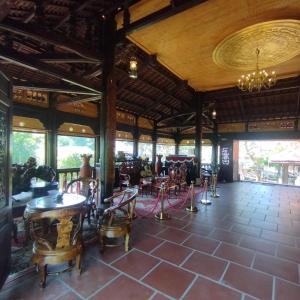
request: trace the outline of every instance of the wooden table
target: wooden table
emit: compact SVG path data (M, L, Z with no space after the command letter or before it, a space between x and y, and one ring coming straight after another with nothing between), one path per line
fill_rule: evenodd
M57 199L57 195L46 196L32 199L30 202L28 202L26 207L25 214L53 210L61 209L66 208L74 208L82 206L86 199L84 196L76 194L72 194L64 193L61 200Z

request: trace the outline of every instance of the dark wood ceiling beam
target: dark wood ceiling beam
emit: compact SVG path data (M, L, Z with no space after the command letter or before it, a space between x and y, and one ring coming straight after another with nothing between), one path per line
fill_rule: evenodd
M83 77L87 79L91 79L96 77L102 75L103 71L103 67L102 69L99 63L98 65L93 68L91 69L93 70L89 70L82 75Z
M94 92L101 94L99 87L93 84L89 81L84 81L81 77L74 74L71 74L61 69L57 69L57 68L53 66L39 61L34 59L29 55L25 55L18 52L10 48L6 47L0 47L0 58L13 62L13 63L32 70L40 72L49 76L54 77L69 83Z
M126 29L126 34L130 34L134 32L142 29L149 26L173 16L191 8L204 2L207 2L204 0L188 0L179 2L179 4L176 4L177 0L173 1L170 2L173 2L169 5L143 18L131 23ZM119 30L119 34L124 34L124 28L123 28Z
M63 105L68 104L82 103L94 101L99 101L101 98L101 96L99 95L95 96L91 96L87 97L88 96L82 96L74 97L65 101L58 103L57 104L57 108L58 108Z
M163 106L169 110L170 108L170 106L164 103L157 102L157 100L152 97L149 96L141 93L135 90L133 90L128 87L126 88L124 88L124 90L130 93L131 93L136 96L145 99L145 101L151 101L150 107L152 108L148 110L148 106L147 104L147 108L144 113L146 113L150 111L159 105L159 104ZM166 116L168 116L168 114L163 114ZM178 112L177 110L174 111ZM171 113L172 115L172 112Z
M162 124L166 122L174 120L176 118L184 116L188 116L195 113L195 111L186 111L179 113L179 114L167 117L159 120L157 125Z
M31 55L32 58L39 60L46 63L55 64L71 64L75 63L82 64L99 64L100 61L91 60L84 58L82 58L78 56L73 54L55 53L51 54L47 53L45 53L41 54ZM4 61L0 61L0 64L11 64L11 62L3 60Z
M16 34L24 36L24 37L32 39L40 43L45 43L50 44L85 58L92 60L98 61L102 56L102 54L96 51L87 49L76 42L62 35L59 35L52 31L48 30L42 26L34 26L30 24L25 24L11 20L6 20L0 23L0 30L7 31Z
M54 28L54 30L56 30L60 28L63 25L70 19L72 15L76 15L77 14L87 7L93 0L84 0L77 8L73 9L65 16L62 19Z
M12 83L14 89L31 90L38 91L42 92L42 91L46 92L59 93L66 94L89 95L93 96L94 95L96 96L100 94L98 93L97 93L82 89L79 89L76 87L71 86L62 84L58 85L44 84L36 83L38 84L32 84L30 83L13 80Z

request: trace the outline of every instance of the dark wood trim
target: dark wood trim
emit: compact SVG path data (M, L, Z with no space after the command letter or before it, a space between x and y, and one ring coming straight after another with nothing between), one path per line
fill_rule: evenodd
M202 3L207 1L201 0L185 0L187 1L182 1L177 4L176 5L176 1L170 1L173 2L169 5L149 15L130 24L129 25L126 29L126 34L130 34L134 32L142 29L149 26L173 16L191 8ZM117 34L122 34L124 30L125 29L120 29Z
M30 83L13 80L13 88L25 90L33 90L43 92L41 91L47 92L60 93L65 94L90 95L92 96L101 94L101 92L94 92L82 89L82 90L77 87L70 86L65 84L56 85L52 84Z
M25 38L29 38L34 40L40 43L47 43L55 46L65 50L69 52L74 53L84 58L98 61L102 56L102 54L96 51L87 49L86 47L82 47L81 45L67 37L48 30L42 26L38 26L30 24L26 24L15 21L9 20L5 20L0 23L0 29L16 34L24 36Z
M38 71L44 74L51 76L80 87L94 92L99 93L100 91L99 87L93 84L89 81L84 81L81 77L67 72L61 69L59 69L53 66L39 61L32 58L31 59L31 55L25 55L20 53L16 51L11 48L3 47L3 45L0 49L0 56L4 59L12 62L23 67L36 71Z

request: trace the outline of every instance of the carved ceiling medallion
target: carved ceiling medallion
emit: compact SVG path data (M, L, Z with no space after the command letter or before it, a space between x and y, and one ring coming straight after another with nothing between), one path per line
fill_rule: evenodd
M259 68L265 68L270 67L286 61L300 54L300 20L286 19L288 20L277 20L260 23L247 27L227 37L217 45L213 53L213 60L217 65L226 69L233 69L247 71L255 69L256 63L256 51L257 47L260 51Z

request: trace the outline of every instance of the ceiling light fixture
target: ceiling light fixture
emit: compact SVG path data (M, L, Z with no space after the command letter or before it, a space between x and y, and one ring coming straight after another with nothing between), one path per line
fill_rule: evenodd
M128 70L129 76L130 78L137 79L138 75L137 72L137 59L135 57L131 57L129 63L129 72Z
M262 70L259 69L259 64L258 62L260 51L259 49L256 49L256 70L253 72L246 75L242 75L240 79L238 81L238 88L242 90L243 91L250 91L248 92L256 91L261 92L259 91L263 88L267 89L275 85L276 81L276 76L275 71L272 71L270 75L264 69Z
M213 109L212 114L212 119L215 120L217 115L217 113L215 109Z

